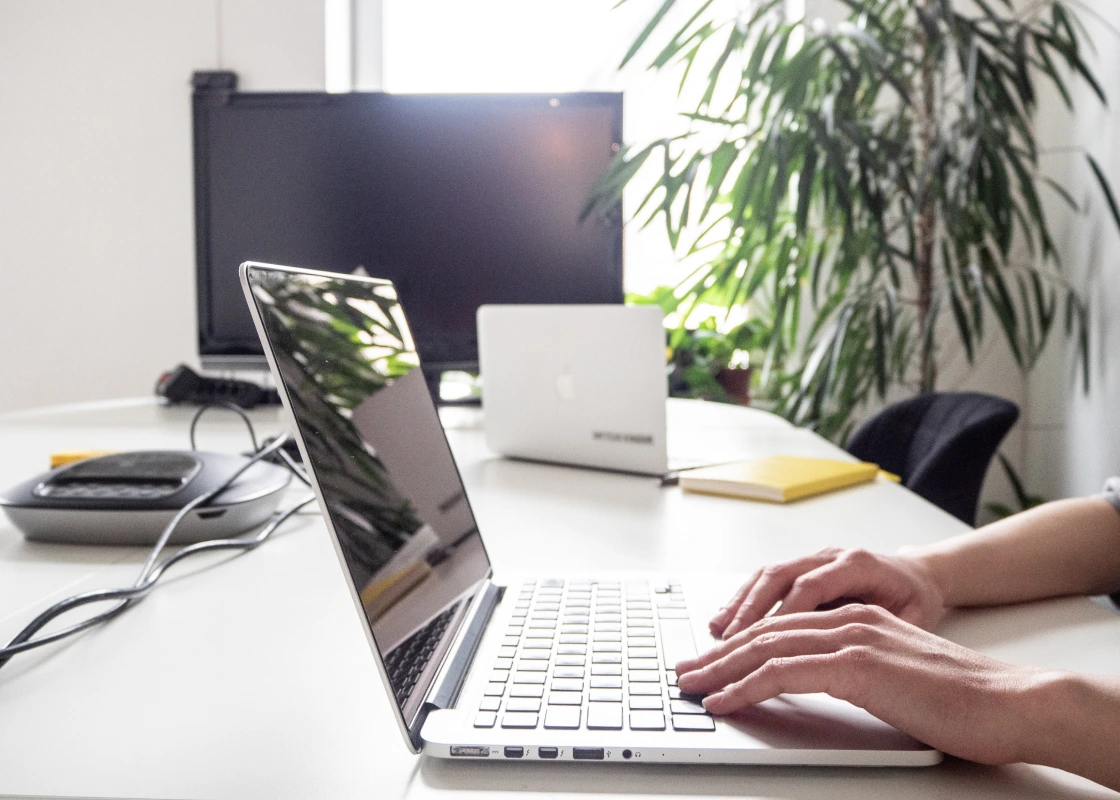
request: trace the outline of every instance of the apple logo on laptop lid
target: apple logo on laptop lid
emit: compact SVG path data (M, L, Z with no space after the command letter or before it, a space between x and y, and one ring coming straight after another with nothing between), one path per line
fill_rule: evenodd
M570 365L566 364L560 373L555 377L555 387L557 395L562 401L571 401L575 395L575 382L574 377L571 372Z

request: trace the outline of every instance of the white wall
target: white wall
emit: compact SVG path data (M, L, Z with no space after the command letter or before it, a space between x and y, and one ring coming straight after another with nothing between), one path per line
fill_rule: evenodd
M0 345L0 411L46 404L141 395L150 392L159 373L179 362L196 360L192 167L189 77L194 70L230 69L238 72L246 90L320 90L324 87L323 0L0 0Z
M1095 156L1120 197L1120 80L1120 35L1089 15L1082 15L1095 37L1097 55L1092 59L1095 71L1113 105L1104 109L1086 86L1080 86L1074 96L1079 110L1076 120L1071 119L1058 97L1049 96L1037 122L1041 146L1059 150L1045 159L1047 170L1065 184L1087 211L1080 216L1063 210L1058 202L1050 203L1057 242L1074 282L1091 301L1091 388L1088 395L1083 394L1074 343L1057 335L1029 382L1029 417L1025 473L1031 488L1049 498L1096 493L1107 476L1120 474L1120 237L1082 154L1069 148L1085 148ZM1113 0L1086 0L1087 6L1120 29L1120 5Z

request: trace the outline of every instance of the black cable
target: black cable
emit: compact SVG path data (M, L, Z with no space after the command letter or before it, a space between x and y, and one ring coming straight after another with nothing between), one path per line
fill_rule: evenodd
M40 613L15 636L6 647L0 649L0 668L14 655L61 640L114 617L130 605L142 599L154 587L160 576L169 566L190 555L211 550L232 549L251 550L258 546L283 522L315 498L310 496L281 512L276 512L257 536L247 539L231 539L202 542L183 548L157 565L156 560L174 531L189 512L213 499L229 488L243 473L256 463L281 449L289 437L286 433L277 437L264 448L256 449L256 437L251 422L241 409L232 407L246 421L256 450L251 458L231 475L218 487L196 498L182 507L164 529L149 555L135 583L131 587L83 593L66 598ZM90 603L114 600L118 601L112 608L55 633L35 639L31 637L58 616ZM211 405L199 409L192 421L190 430L192 449L194 445L194 431L199 418ZM307 476L288 458L289 466L299 479L309 483Z
M297 464L292 457L288 454L286 450L282 449L277 453L287 465L290 471L300 480L311 488L312 485L309 477L300 464Z
M113 600L119 601L113 608L63 630L35 640L9 644L0 650L0 668L12 656L60 640L119 614L126 607L144 598L155 586L161 576L170 566L187 557L203 552L236 549L248 552L262 544L279 526L302 508L316 499L313 494L275 514L256 536L248 539L229 539L204 541L182 548L155 567L145 581L132 587L107 590L97 590L69 597L46 610L20 632L32 635L48 622L62 614L88 604Z
M226 401L214 401L203 405L197 410L192 419L189 430L189 442L192 450L197 450L195 435L197 424L206 411L216 408L223 408L234 412L240 416L247 426L252 444L253 453L258 453L260 449L253 424L246 411L234 403ZM285 436L277 438L288 438Z

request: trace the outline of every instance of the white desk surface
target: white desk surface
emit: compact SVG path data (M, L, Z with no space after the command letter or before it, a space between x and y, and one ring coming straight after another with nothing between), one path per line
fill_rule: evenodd
M402 742L325 530L317 517L307 515L255 553L180 566L153 595L118 620L61 645L16 658L0 671L0 796L151 798L307 798L488 797L513 791L536 797L725 796L803 800L858 798L1105 798L1119 795L1063 772L1024 765L991 768L951 759L938 766L919 770L448 763L410 754ZM964 525L899 486L881 482L783 507L683 493L651 479L497 459L485 449L478 410L449 409L443 417L497 574L520 572L656 571L673 575L708 573L731 588L750 568L836 544L889 551L959 533ZM1112 674L1120 673L1120 617L1104 602L1071 599L956 615L941 631L952 639L1008 661ZM190 410L136 400L0 415L0 485L7 487L45 469L49 452L65 449L186 448ZM30 544L0 514L0 640L6 641L38 609L73 592L130 583L143 560L142 550ZM672 402L671 433L744 455L787 453L836 455L833 445L759 411L691 402ZM199 447L226 451L248 447L242 423L232 415L214 410L199 427ZM252 414L264 436L282 430L280 411L268 408Z

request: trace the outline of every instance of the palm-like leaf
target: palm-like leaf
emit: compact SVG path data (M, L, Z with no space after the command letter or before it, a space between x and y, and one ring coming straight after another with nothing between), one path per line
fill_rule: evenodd
M699 101L685 113L695 133L625 151L600 181L586 208L588 215L612 209L640 168L660 151L662 170L636 214L643 224L661 216L674 249L710 256L670 295L685 311L699 302L738 306L766 291L770 334L763 377L782 411L795 420L838 435L858 405L899 383L933 389L943 321L956 332L970 361L984 336L986 316L994 319L1023 370L1032 367L1048 340L1059 307L1066 307L1066 331L1077 338L1088 382L1088 314L1086 304L1065 281L1040 192L1047 187L1076 209L1071 193L1041 173L1032 124L1040 82L1049 82L1072 107L1071 80L1083 80L1104 100L1099 84L1084 60L1086 33L1067 3L1042 1L1018 12L1009 4L978 1L968 14L946 0L843 0L851 19L831 31L815 31L783 17L780 0L761 0L738 19L718 18L709 2L695 2L687 22L656 48L653 43L676 3L662 2L625 59L653 50L652 70L681 66ZM1090 157L1088 164L1119 227L1120 209L1102 170ZM710 70L693 69L707 52Z

